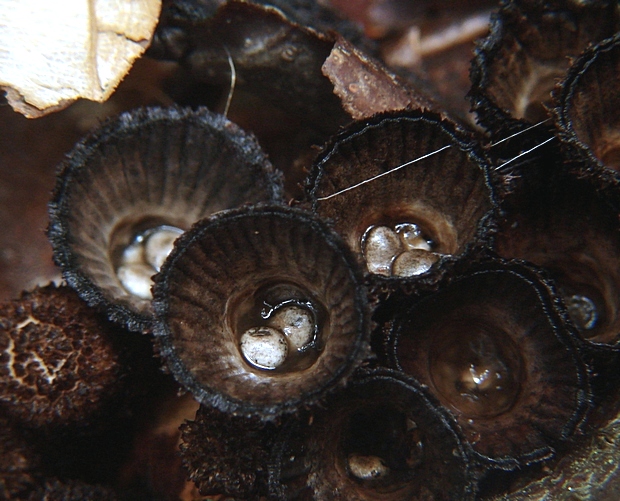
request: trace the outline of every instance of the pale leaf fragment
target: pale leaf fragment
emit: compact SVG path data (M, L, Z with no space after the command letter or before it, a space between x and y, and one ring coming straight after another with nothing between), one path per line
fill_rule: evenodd
M50 2L43 0L0 0L0 86L6 90L8 101L14 109L32 118L63 108L79 98L102 102L108 98L129 70L134 60L140 56L148 46L157 23L161 7L161 0L64 0L60 2Z

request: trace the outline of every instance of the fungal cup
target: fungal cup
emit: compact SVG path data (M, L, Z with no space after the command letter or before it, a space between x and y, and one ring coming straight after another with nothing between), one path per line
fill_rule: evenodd
M620 105L620 94L618 90L620 83L620 35L616 35L587 50L574 62L556 94L556 103L555 112L557 129L568 158L582 161L591 169L592 164L616 172L620 171L620 123L616 111Z
M494 204L493 194L487 179L487 163L472 138L451 123L431 113L408 112L381 115L352 125L326 146L316 162L308 183L309 197L317 214L331 222L350 247L368 274L386 277L412 277L427 273L443 256L459 256L472 246L490 238L487 226Z
M151 296L152 275L157 272L180 234L201 218L218 211L261 201L279 202L281 198L281 179L261 151L254 139L223 117L202 109L195 111L177 108L134 110L109 121L75 147L60 170L53 199L49 206L50 217L49 236L54 249L54 258L61 267L66 281L91 305L104 309L111 318L133 330L149 330L152 319Z
M495 136L503 135L504 131L514 130L550 118L547 108L551 106L551 94L557 81L563 78L570 65L570 58L576 57L591 43L595 43L612 35L620 28L620 12L616 2L582 2L573 0L554 2L537 2L529 0L512 0L503 3L491 24L490 34L479 42L472 65L472 87L469 96L480 123Z
M155 333L160 350L173 374L198 400L223 410L270 419L281 413L294 411L298 405L311 403L343 382L368 351L366 300L355 263L337 236L309 213L291 209L266 206L224 212L201 221L182 237L156 280L155 293L156 326Z
M391 371L377 370L357 373L346 387L328 398L321 410L316 409L306 423L294 423L285 429L280 439L281 443L275 445L270 473L270 489L277 499L295 499L300 495L305 499L405 500L426 498L440 500L458 499L465 500L473 499L475 489L469 453L444 412L436 406L416 381Z
M438 292L428 294L395 316L389 335L388 352L392 365L425 384L437 399L452 411L474 451L486 460L506 470L545 459L552 455L556 447L576 432L587 412L590 389L587 371L570 333L564 329L561 314L554 308L550 285L532 271L515 263L495 262L472 264L463 275L456 276Z
M596 176L578 176L570 172L565 172L562 166L547 170L546 174L533 174L532 165L524 166L522 180L523 186L504 202L505 220L499 225L496 250L502 257L522 259L545 268L557 285L558 292L563 298L569 316L583 338L591 343L612 347L618 344L620 332L620 270L617 265L620 254L620 243L615 199Z

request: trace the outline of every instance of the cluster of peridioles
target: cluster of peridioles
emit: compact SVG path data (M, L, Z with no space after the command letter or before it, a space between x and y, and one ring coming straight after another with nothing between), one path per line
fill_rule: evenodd
M578 56L587 41L605 37L588 33L600 15L617 28L617 6L604 2L591 6L568 2L552 11L531 2L505 2L478 54L472 98L492 141L430 111L388 112L353 122L323 146L305 182L305 197L294 208L284 202L283 176L270 163L253 136L206 108L139 109L109 121L75 147L61 168L50 210L50 239L66 282L90 305L129 330L151 335L168 371L201 405L195 420L182 426L181 452L190 477L204 495L225 495L243 499L412 499L463 500L494 496L530 482L533 497L553 487L544 484L544 466L557 467L560 487L572 481L573 464L589 454L588 437L605 426L615 412L620 315L618 127L613 111L620 100L611 90L620 79L620 41L612 37L583 52L556 93L555 113L538 124L551 80L545 64L564 75L566 54ZM21 318L4 345L12 379L23 379L13 360L15 338L42 322L37 313ZM524 26L543 36L565 28L572 18L574 37L556 37L541 48L518 38ZM45 381L62 380L63 360L56 355L46 366ZM519 62L510 79L502 74L508 54ZM534 146L523 156L512 152L516 140ZM537 82L536 91L520 95L524 81ZM596 469L612 468L593 459L587 466ZM2 399L19 411L3 388ZM601 87L600 76L612 81Z

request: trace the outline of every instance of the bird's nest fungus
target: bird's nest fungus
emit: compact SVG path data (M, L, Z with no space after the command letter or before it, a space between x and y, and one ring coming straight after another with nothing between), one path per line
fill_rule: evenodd
M212 498L302 500L505 500L579 499L616 500L620 366L620 129L615 111L620 101L620 8L616 2L563 0L447 3L384 1L354 2L204 1L167 1L146 59L102 114L112 116L91 128L94 109L79 104L46 121L75 131L90 129L61 162L53 179L25 197L22 215L4 216L12 229L33 220L49 201L48 237L64 283L33 288L28 284L49 279L54 269L19 267L3 273L0 321L0 499L122 499L195 500ZM41 238L26 230L3 235L5 269L11 241L35 253ZM33 129L3 111L2 119L24 133ZM15 175L15 189L27 194L32 178ZM16 132L16 145L0 144L9 153L30 147ZM54 163L53 147L31 153ZM5 180L12 153L0 166ZM488 17L488 31L476 27Z

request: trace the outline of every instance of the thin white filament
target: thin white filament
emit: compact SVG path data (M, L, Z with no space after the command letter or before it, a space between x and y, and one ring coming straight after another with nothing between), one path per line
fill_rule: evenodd
M365 180L329 195L322 197L318 197L316 201L324 201L332 198L357 188L363 185L374 181L378 179L436 154L452 146L451 145L447 145L439 149L393 168L385 172ZM547 118L507 137L497 142L490 145L491 148L511 139L550 121L552 118ZM521 153L497 167L494 170L498 170L527 154L548 143L556 137L551 137L543 142Z
M495 170L499 170L503 168L507 165L511 163L515 160L522 157L539 148L543 146L556 138L554 136L533 147L527 150L522 152L516 156L495 168Z
M224 47L225 52L226 52L229 65L230 69L230 85L226 103L223 115L227 117L228 113L232 100L236 84L237 75L236 74L236 70L233 59L228 49Z
M334 193L324 197L319 197L315 200L322 201L327 200L359 187L365 184L369 183L403 168L425 159L451 147L451 145L446 145L439 149L429 153L423 156L407 162L389 170L380 174L360 182L356 184Z
M517 136L537 127L551 120L551 118L548 118L544 120L539 122L509 136L490 145L490 149L500 144Z

